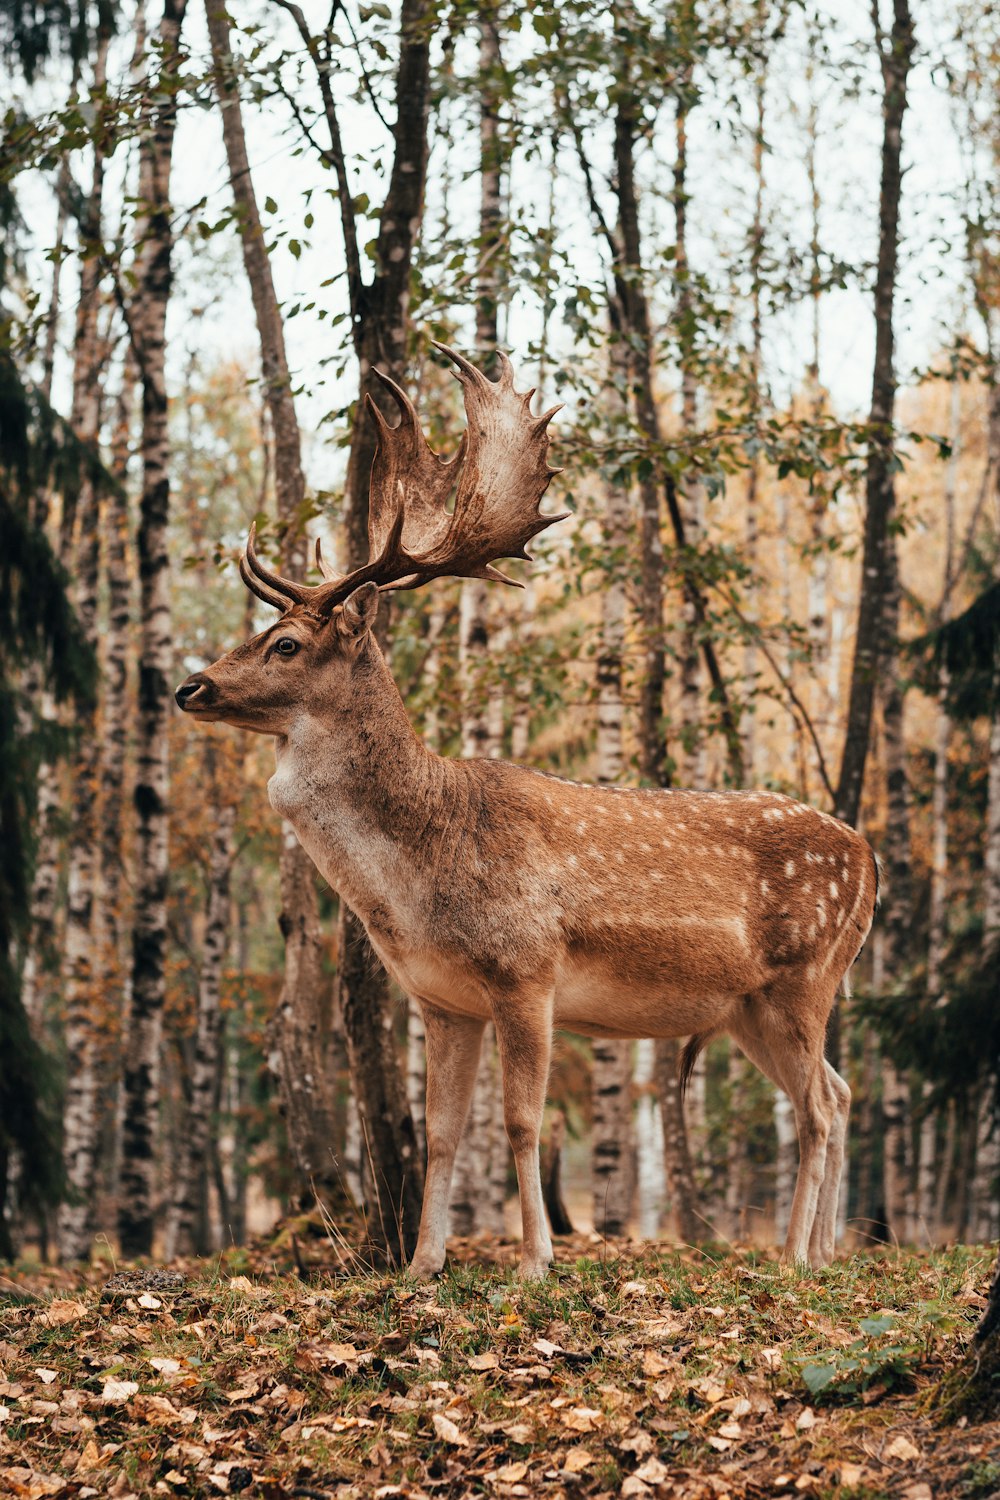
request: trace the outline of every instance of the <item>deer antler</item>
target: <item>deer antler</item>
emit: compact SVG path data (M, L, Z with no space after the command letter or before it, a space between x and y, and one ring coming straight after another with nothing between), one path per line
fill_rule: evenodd
M556 405L537 419L529 412L532 392L516 393L510 361L499 351L500 379L492 382L463 356L441 344L435 344L456 365L463 392L468 427L455 457L447 461L432 452L423 436L413 403L391 378L375 371L399 408L401 421L392 428L369 396L366 401L379 433L370 481L369 562L346 575L336 574L323 559L319 541L315 550L324 583L311 587L269 573L255 556L253 527L240 566L245 583L264 601L285 611L297 602L316 613L328 613L362 583L373 580L384 590L415 588L441 576L485 578L519 586L493 565L504 557L527 558L526 546L535 535L566 515L547 517L538 513L541 500L556 470L547 465L548 425L560 407ZM452 513L446 507L453 489L456 499Z

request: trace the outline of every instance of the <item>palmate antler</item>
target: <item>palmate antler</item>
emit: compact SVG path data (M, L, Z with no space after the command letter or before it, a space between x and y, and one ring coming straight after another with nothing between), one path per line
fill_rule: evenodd
M435 344L455 365L463 390L467 427L457 454L450 460L441 459L427 446L413 403L389 377L375 372L400 409L400 423L392 428L369 396L366 403L379 431L370 484L369 563L345 575L335 574L324 561L319 541L315 551L325 582L308 586L270 572L256 556L253 526L239 567L245 584L263 601L283 611L299 603L315 614L327 614L363 583L373 580L383 590L416 588L441 576L491 579L515 584L493 565L501 558L527 558L526 546L537 533L566 516L541 516L538 507L552 476L560 471L547 465L548 426L559 405L536 418L529 412L532 392L516 393L510 361L499 351L500 379L493 382L461 355L443 345ZM453 489L456 493L453 512L446 508Z

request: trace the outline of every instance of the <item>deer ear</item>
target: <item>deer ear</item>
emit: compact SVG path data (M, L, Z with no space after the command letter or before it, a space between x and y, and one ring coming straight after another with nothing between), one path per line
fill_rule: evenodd
M338 621L341 634L357 643L371 628L377 616L379 600L379 587L373 582L368 582L357 588L344 602Z

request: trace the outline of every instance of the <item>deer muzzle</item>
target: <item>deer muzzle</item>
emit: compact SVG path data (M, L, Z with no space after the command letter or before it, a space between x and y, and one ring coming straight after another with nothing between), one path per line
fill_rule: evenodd
M214 685L204 673L193 673L177 689L175 693L176 702L182 711L187 712L198 711L212 706L216 697L216 690Z

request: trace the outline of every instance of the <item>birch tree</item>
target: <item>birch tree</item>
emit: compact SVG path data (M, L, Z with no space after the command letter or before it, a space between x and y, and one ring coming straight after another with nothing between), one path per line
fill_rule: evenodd
M172 657L167 526L170 506L169 445L165 375L165 325L172 280L173 228L169 190L181 62L180 37L187 0L165 0L157 38L159 65L155 79L148 78L140 141L138 240L128 309L129 329L144 391L141 448L143 473L138 544L140 584L141 638L139 662L135 801L136 813L135 893L131 988L124 1072L124 1105L118 1226L121 1248L125 1255L150 1254L154 1232L156 1168L155 1144L162 1011L165 993L166 907L168 875L167 815L169 794L167 729L172 703L171 680Z
M98 860L98 792L100 777L100 747L96 708L82 732L73 766L67 884L67 913L63 963L67 1076L63 1123L63 1149L67 1194L58 1215L59 1254L69 1261L90 1256L99 1112L98 1009L102 977L96 927ZM96 451L101 427L104 355L100 337L101 288L100 261L104 167L104 145L99 132L95 139L91 186L80 216L81 270L75 339L72 426L80 441ZM78 618L93 649L97 649L100 558L100 496L92 476L84 472L76 505L75 576ZM109 34L103 27L98 39L94 73L94 96L104 88Z

